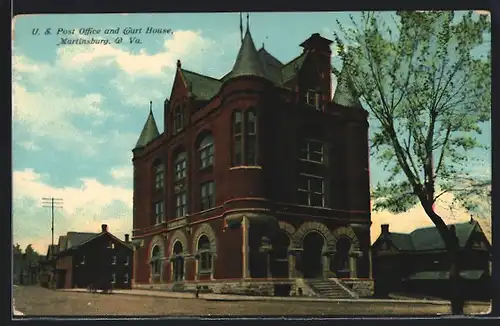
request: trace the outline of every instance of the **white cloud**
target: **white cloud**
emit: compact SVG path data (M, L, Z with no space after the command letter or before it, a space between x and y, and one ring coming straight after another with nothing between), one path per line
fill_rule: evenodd
M99 232L101 224L106 223L109 227L110 232L122 238L125 233L129 233L132 225L132 190L124 187L105 185L94 179L81 179L82 185L78 187L52 187L45 182L41 175L29 168L22 171L13 171L13 211L14 243L18 243L23 247L31 243L38 252L44 253L50 243L50 210L41 206L41 198L50 196L63 199L63 209L58 211L55 217L55 242L62 235L69 231L92 232Z
M40 150L41 148L34 143L33 141L22 141L24 142L19 142L19 146L20 145L27 150L36 151Z
M128 181L132 179L133 175L133 170L132 163L129 164L124 166L119 167L115 167L110 170L110 173L113 178L118 181Z
M200 31L179 30L174 32L172 36L168 35L164 41L162 50L158 53L150 54L143 49L136 53L131 52L113 45L88 45L65 47L58 48L57 52L61 65L67 69L78 70L92 68L96 68L101 65L108 66L114 64L118 66L120 70L131 76L157 76L162 74L166 68L175 68L177 59L189 57L196 58L200 53L209 49L216 48L216 42L203 38Z

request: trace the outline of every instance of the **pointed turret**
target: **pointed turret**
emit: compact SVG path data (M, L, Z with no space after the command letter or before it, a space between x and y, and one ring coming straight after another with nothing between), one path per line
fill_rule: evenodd
M265 71L263 67L249 29L247 28L245 35L238 53L237 58L232 70L229 75L227 79L229 79L241 76L255 76L260 77L267 78Z
M159 132L156 124L152 110L152 102L150 102L150 110L149 115L145 123L139 138L135 147L135 149L141 148L145 146L154 139L159 136Z
M338 79L338 83L333 97L333 103L335 103L347 107L355 107L362 108L362 106L357 95L351 80L347 73L346 69L342 69L340 75Z

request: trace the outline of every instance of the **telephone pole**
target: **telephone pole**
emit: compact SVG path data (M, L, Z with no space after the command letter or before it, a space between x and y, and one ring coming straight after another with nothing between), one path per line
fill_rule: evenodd
M42 206L47 208L51 208L51 246L52 260L54 257L54 209L57 208L62 208L63 203L63 199L61 198L48 197L50 198L43 197L45 198L42 198ZM52 280L53 282L55 278L56 264L56 260L54 260L53 267L53 275Z

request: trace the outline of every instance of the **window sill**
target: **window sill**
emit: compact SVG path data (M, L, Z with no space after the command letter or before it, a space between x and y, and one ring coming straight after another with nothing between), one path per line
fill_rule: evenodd
M323 162L306 159L300 158L298 159L303 162L312 163L320 165L324 165L325 163Z
M213 168L213 163L212 165L204 166L205 167L200 167L199 170L201 172L212 172Z
M246 169L250 169L261 170L262 168L262 166L254 165L249 166L243 165L239 166L235 166L228 169L231 170L235 170Z
M212 270L201 270L197 273L200 275L210 275L212 274Z

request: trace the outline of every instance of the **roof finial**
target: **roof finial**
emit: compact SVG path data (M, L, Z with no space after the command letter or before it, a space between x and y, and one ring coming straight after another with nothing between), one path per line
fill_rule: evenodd
M248 33L249 31L249 13L247 13L247 26L246 27Z
M150 115L152 112L152 101L150 101Z
M240 12L240 37L242 43L243 41L243 23L242 12Z

